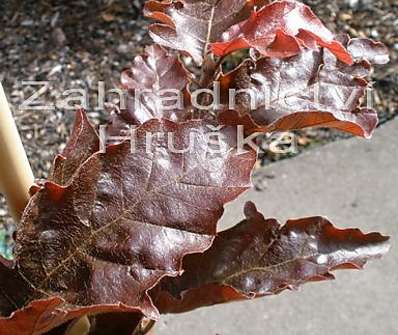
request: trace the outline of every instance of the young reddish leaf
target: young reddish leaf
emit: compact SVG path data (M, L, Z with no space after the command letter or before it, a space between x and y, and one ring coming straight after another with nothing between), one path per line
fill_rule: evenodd
M356 38L351 40L347 48L350 53L355 61L367 60L371 63L383 65L388 63L390 61L388 48L384 44L380 42L376 42L372 40L364 38Z
M201 64L206 53L210 43L220 40L222 33L235 24L245 19L249 16L253 5L256 5L256 1L238 0L178 0L154 1L155 0L146 2L145 9L145 15L162 23L150 25L150 34L155 42L168 47L189 53L198 64ZM259 1L260 4L264 1Z
M347 34L343 34L336 37L345 46L352 56L354 60L354 64L350 66L341 62L326 50L324 52L323 61L328 68L336 68L341 72L351 74L355 77L365 78L369 76L371 68L371 64L382 65L389 62L389 53L387 48L382 43L373 41L373 40L362 38L357 38L351 39Z
M157 319L158 313L147 293L163 276L174 276L181 272L181 259L188 254L202 252L211 246L216 230L216 224L223 212L223 205L234 199L250 186L250 176L256 157L255 152L249 151L239 155L235 150L236 142L232 136L219 139L225 151L218 153L209 152L209 135L214 133L201 120L177 124L166 120L151 120L137 129L134 153L130 153L132 143L126 142L108 147L105 153L96 153L86 160L63 187L48 181L32 198L25 212L16 237L15 255L19 273L28 281L36 294L33 299L44 296L59 296L67 302L68 309L80 309L86 306L98 307L122 304L128 310L141 311L148 317ZM168 133L172 134L174 150L166 145L165 138ZM147 147L148 132L164 136L153 136L152 146Z
M37 335L46 333L51 334L63 334L70 322L83 316L89 314L99 314L98 318L101 320L106 315L114 315L114 312L129 312L129 316L133 312L137 315L141 315L137 309L120 304L108 305L101 305L82 307L72 306L58 296L50 296L44 292L35 290L30 282L19 271L15 262L6 260L0 256L0 335ZM29 300L32 301L26 305Z
M158 45L153 45L146 48L144 55L136 57L132 67L122 73L121 80L122 87L130 93L127 96L126 106L120 106L120 117L128 124L141 124L151 119L167 119L175 122L187 120L187 112L184 106L183 97L189 95L186 88L190 80L191 74L188 72L180 61L177 55L171 53Z
M59 319L55 315L56 308L62 301L62 299L54 297L46 300L38 300L33 302L28 306L15 312L9 318L0 318L0 334L5 335L39 335L44 333L54 327L58 326L56 319Z
M257 62L247 61L235 70L220 79L223 92L230 88L237 89L246 89L246 93L237 94L235 111L231 110L225 111L220 114L220 122L229 125L241 124L254 131L261 131L265 132L282 131L312 127L330 127L368 138L372 133L377 124L377 113L372 109L360 107L361 99L365 94L368 84L365 78L369 73L370 65L367 59L374 60L375 49L368 48L369 56L362 56L363 59L350 66L340 62L327 50L316 51L307 49L297 56L284 60L268 58L261 58ZM350 40L347 47L352 49L357 44L357 40Z
M247 299L279 293L286 289L295 288L304 283L312 281L330 280L334 278L330 271L337 269L359 269L370 259L380 257L389 250L388 238L377 233L365 234L356 229L337 229L324 217L313 217L294 220L289 220L283 227L274 219L265 219L256 209L253 203L247 203L245 209L246 219L233 228L220 233L216 238L212 247L203 254L191 255L184 259L184 273L181 277L165 279L160 285L160 291L154 290L155 302L162 313L180 313L200 307L237 300Z
M219 56L224 56L234 51L244 48L253 48L257 50L265 56L286 58L299 54L302 47L313 48L320 46L328 49L333 53L343 62L350 64L352 63L352 57L342 45L338 41L334 40L334 36L322 23L311 10L308 6L296 1L276 1L253 13L247 20L232 27L228 31L223 34L223 42L212 43L212 51Z
M61 155L57 155L55 159L48 179L53 182L64 186L83 162L88 159L91 155L99 150L99 139L96 131L87 118L85 111L82 109L77 109L73 131L66 146Z
M39 300L35 300L25 307L17 310L8 317L0 317L0 335L26 335L57 334L62 333L62 329L69 328L66 326L59 327L66 323L86 315L94 314L107 315L114 315L113 311L128 312L132 313L137 310L121 305L100 305L75 308L69 305L61 298L53 296L46 299ZM101 332L96 332L94 327L92 334L101 334ZM124 323L119 329L127 327Z

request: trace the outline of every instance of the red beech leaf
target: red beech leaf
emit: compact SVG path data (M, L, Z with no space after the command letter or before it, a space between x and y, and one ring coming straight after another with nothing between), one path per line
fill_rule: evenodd
M160 22L150 26L150 35L156 43L175 49L186 52L191 55L198 64L201 64L206 53L210 43L220 40L222 34L233 25L245 19L249 16L253 5L261 4L265 1L227 0L168 0L164 1L148 1L145 6L145 15Z
M366 79L370 71L369 59L375 61L375 54L379 51L368 47L369 56L362 55L360 60L350 66L340 62L326 49L319 51L307 50L294 57L287 59L262 58L255 62L249 60L230 73L221 77L220 81L223 92L229 89L246 89L246 93L237 94L235 110L227 110L220 113L219 119L221 123L229 125L242 124L249 130L266 132L283 131L313 127L327 127L334 128L364 137L369 138L377 124L377 113L373 109L360 106L369 84ZM349 49L357 49L358 40L348 41L348 37L342 37ZM379 59L385 59L386 55L379 53ZM366 42L360 41L361 46Z
M98 318L102 319L104 315L114 315L114 312L133 312L138 315L138 309L125 306L121 304L80 307L73 306L69 304L61 298L56 296L50 296L44 292L36 292L31 283L19 273L16 262L6 260L0 256L0 335L33 335L46 334L63 335L71 321L88 314L99 314ZM38 298L28 304L27 301Z
M203 254L190 255L184 259L184 275L174 278L167 278L160 283L161 291L154 290L155 302L162 313L180 313L200 307L237 300L249 299L279 293L284 290L294 288L307 282L329 280L334 278L330 271L337 269L360 269L370 259L381 257L389 250L388 238L376 233L364 234L356 229L337 229L324 217L312 217L287 221L283 227L274 219L265 219L256 209L253 203L247 203L245 207L246 219L233 228L220 233L216 238L211 248Z
M363 38L356 38L351 40L347 48L350 53L355 61L360 61L365 60L371 63L375 64L379 64L381 65L386 64L390 61L388 48L382 43L373 41L369 39Z
M308 6L296 1L276 1L253 13L247 20L232 27L223 34L223 42L212 43L212 51L218 56L223 56L237 50L244 48L253 48L257 50L265 56L286 58L299 54L303 47L312 48L319 46L329 49L333 53L343 62L348 64L352 64L352 57L339 41L334 40L334 35L325 27Z
M112 315L114 311L138 312L137 310L121 305L99 305L76 308L71 307L61 298L53 296L46 299L35 300L26 306L17 310L7 317L0 317L0 335L38 335L45 334L53 330L56 334L61 333L64 327L60 327L59 331L54 331L57 327L72 320L75 320L85 315L107 313ZM92 334L98 334L94 332Z
M33 290L25 280L20 275L16 269L14 263L1 258L0 259L0 335L37 335L41 334L56 335L64 335L72 321L77 319L87 314L95 314L92 321L90 334L96 335L109 334L113 331L121 335L131 335L143 316L139 313L130 313L135 309L127 308L121 305L113 305L91 306L80 308L74 308L70 306L61 298L55 296L40 300L35 300L27 306L23 307L25 301L34 294ZM122 311L125 310L131 312L117 313L112 311Z
M61 155L57 155L53 163L52 169L49 174L49 180L60 185L65 185L70 179L75 172L85 160L86 160L93 154L99 150L99 139L96 131L87 118L85 111L82 109L77 109L73 131L66 146Z
M57 306L62 303L62 299L54 297L47 300L38 300L32 303L28 306L15 312L9 318L0 318L0 334L5 335L37 335L42 334L58 325L55 320L59 318L55 312Z
M124 106L120 106L120 117L126 124L141 124L151 119L167 119L175 122L187 120L187 110L184 106L183 97L188 95L187 86L192 75L188 72L180 61L177 55L171 53L158 45L153 45L146 48L144 54L135 58L132 67L122 73L121 80L122 87L129 92Z
M182 272L181 263L185 255L204 251L210 247L216 233L216 225L223 212L224 204L234 199L250 186L250 176L257 154L251 150L240 154L236 150L236 140L231 134L236 130L225 128L229 136L219 138L222 149L218 152L209 151L209 138L214 132L203 121L192 121L178 124L165 120L151 120L136 129L135 140L109 146L105 153L98 152L87 158L64 186L49 181L33 196L26 209L16 236L15 258L16 262L16 275L22 277L34 293L26 295L23 304L41 299L55 296L64 300L56 309L67 315L62 321L83 311L106 312L141 312L151 319L158 318L158 312L147 292L166 276L174 276ZM166 134L172 134L174 150L166 145ZM6 305L2 315L7 316L12 308ZM153 134L152 142L148 148L147 133ZM78 138L87 138L81 132ZM84 150L79 147L78 154Z
M328 68L336 68L341 72L351 74L355 77L365 78L369 76L371 71L371 65L382 65L389 62L389 52L385 45L379 42L376 42L372 40L363 38L357 38L351 39L347 34L342 34L336 37L347 49L354 59L354 63L350 66L341 62L328 51L324 51L323 60Z

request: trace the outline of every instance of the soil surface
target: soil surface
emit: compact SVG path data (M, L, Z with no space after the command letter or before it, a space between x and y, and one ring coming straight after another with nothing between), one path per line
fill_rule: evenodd
M86 89L90 92L89 107L89 117L96 123L103 122L107 114L103 111L95 109L99 81L104 81L106 89L118 86L121 69L127 68L133 58L150 40L146 32L147 22L142 16L141 12L143 1L135 0L101 0L93 1L9 0L0 2L0 79L8 96L31 163L37 178L45 178L55 155L62 149L70 131L74 115L73 111L64 109L59 103L65 90L76 89ZM398 0L305 0L322 19L329 28L336 32L348 32L352 37L367 36L384 42L391 50L392 62L381 70L376 70L373 76L375 92L374 98L382 123L396 116L398 104ZM299 152L309 147L348 136L335 131L319 129L297 132ZM49 109L40 108L36 110L22 110L20 106L24 100L30 96L42 86L32 85L30 81L47 81L46 89L40 99ZM2 198L0 198L0 223L9 231L13 229ZM297 154L290 152L284 154L275 154L267 153L263 158L263 164ZM0 231L0 239L4 233Z

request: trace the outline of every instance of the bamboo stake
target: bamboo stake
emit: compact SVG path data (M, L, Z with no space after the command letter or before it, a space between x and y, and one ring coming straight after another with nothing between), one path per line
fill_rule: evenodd
M17 224L29 199L29 189L34 181L34 177L14 120L2 86L0 82L0 190L5 196L10 212Z
M0 192L5 195L9 209L17 224L21 216L26 205L29 200L29 188L34 184L34 176L27 157L13 117L6 98L1 82L0 83ZM68 335L88 335L90 328L90 323L87 317L83 317L76 321L67 332Z
M90 322L87 316L83 316L85 317L82 317L73 323L66 332L65 335L88 335L90 331L90 326L91 328Z

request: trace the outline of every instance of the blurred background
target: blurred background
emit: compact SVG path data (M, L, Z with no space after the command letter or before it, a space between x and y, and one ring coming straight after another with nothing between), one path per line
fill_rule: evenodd
M325 214L336 220L336 224L379 230L392 234L397 231L398 207L397 203L398 129L393 120L398 110L398 0L307 0L307 2L331 30L340 33L348 33L353 37L369 37L384 42L391 51L391 63L374 72L374 100L381 122L373 142L364 142L332 130L316 129L297 132L298 153L265 154L253 178L257 189L252 195L264 204L265 215L283 218L302 215ZM142 16L142 0L72 0L68 1L32 0L0 0L0 79L6 92L32 166L37 178L46 178L54 155L61 151L70 132L75 113L61 109L22 111L19 106L40 87L25 82L34 81L49 81L40 100L52 106L61 98L64 91L71 89L87 89L90 93L90 106L96 106L96 94L99 81L104 81L107 89L117 87L121 73L150 40L146 32L147 22ZM205 309L184 317L181 323L168 318L158 326L158 334L259 334L374 334L389 335L397 332L398 324L392 315L392 309L398 310L397 302L391 298L398 295L398 270L396 253L369 270L368 276L343 275L339 284L321 284L320 289L306 288L299 294L286 294L275 299L248 304L238 304L230 309ZM10 258L12 222L8 215L4 200L0 195L0 252ZM107 112L93 108L89 112L89 117L97 124L105 120ZM225 217L235 218L241 214L229 209ZM302 153L306 154L290 160L279 161ZM317 147L330 142L336 142L323 148ZM359 287L365 287L360 292L352 292ZM323 174L316 175L319 168Z

